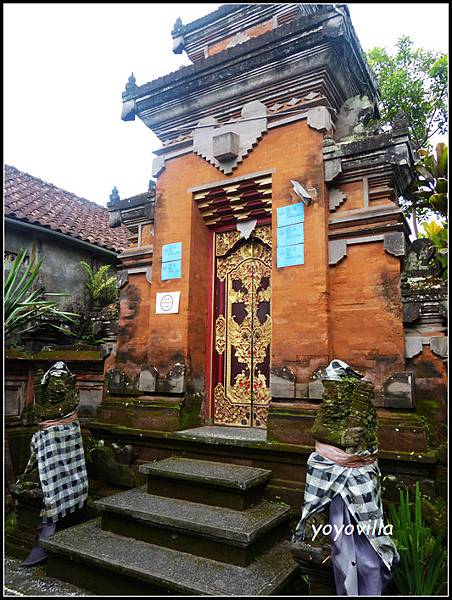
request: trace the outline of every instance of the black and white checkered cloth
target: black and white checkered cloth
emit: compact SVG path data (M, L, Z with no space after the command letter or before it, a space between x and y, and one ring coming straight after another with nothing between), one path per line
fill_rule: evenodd
M359 467L344 467L337 464L313 451L307 462L307 472L302 515L293 535L293 542L303 539L305 535L304 531L306 520L310 515L321 510L339 493L356 523L360 525L360 530L367 538L386 566L390 569L398 561L398 553L390 537L383 534L383 512L381 499L380 472L377 462Z
M53 523L83 506L88 494L88 481L81 432L79 423L76 421L68 424L52 426L36 432L31 438L31 455L26 470L27 471L37 462L41 486L43 494L43 507L40 515L44 523Z

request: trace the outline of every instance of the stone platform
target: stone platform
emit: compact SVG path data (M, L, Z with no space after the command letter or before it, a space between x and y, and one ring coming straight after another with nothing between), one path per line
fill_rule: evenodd
M171 458L142 466L140 470L148 476L148 486L132 489L98 501L101 518L61 531L42 543L49 553L47 573L70 583L84 582L85 586L96 594L139 595L181 594L186 595L267 595L283 593L300 578L299 567L292 557L288 543L280 541L288 535L290 507L284 503L270 502L263 499L263 491L271 473L263 469L181 458ZM160 496L158 483L166 480L165 494ZM167 492L179 489L178 498L168 497ZM229 502L229 496L234 499L232 508ZM193 496L199 497L199 502L193 502Z

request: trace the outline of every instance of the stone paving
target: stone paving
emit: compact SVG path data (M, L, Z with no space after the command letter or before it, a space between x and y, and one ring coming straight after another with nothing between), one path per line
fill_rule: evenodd
M78 587L47 576L44 566L28 567L20 567L22 560L9 557L4 557L4 573L3 596L70 596L92 596L93 594Z
M206 426L176 432L178 437L194 437L200 439L207 439L210 441L220 440L239 441L262 442L266 441L267 431L263 429L254 428L238 427Z

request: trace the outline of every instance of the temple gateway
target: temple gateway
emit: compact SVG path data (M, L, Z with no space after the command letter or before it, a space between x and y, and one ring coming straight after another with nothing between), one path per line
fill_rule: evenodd
M324 391L320 374L334 357L346 362L373 382L379 417L381 467L410 481L422 477L441 487L444 474L438 451L444 436L446 338L444 300L441 285L428 293L410 282L428 268L422 249L409 246L409 228L398 201L413 177L413 155L405 123L400 121L387 133L377 132L379 91L356 36L346 4L229 4L189 24L177 21L172 32L174 53L186 52L193 64L139 86L132 74L123 93L122 120L140 119L162 140L152 165L153 178L146 193L124 200L113 194L109 206L111 227L123 224L133 233L133 244L120 255L120 319L117 342L106 362L106 393L90 429L107 440L133 444L142 462L177 455L272 468L272 485L299 506L306 459L313 445L310 430Z

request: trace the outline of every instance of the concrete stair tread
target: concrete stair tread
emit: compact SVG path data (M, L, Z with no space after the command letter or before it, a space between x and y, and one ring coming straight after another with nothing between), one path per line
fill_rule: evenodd
M149 494L144 486L122 492L96 502L96 506L103 512L118 514L170 530L175 530L207 537L234 545L245 546L253 542L256 538L289 518L290 514L290 506L282 503L275 503L264 500L252 507L242 511L216 506L211 506L188 501Z
M171 479L181 480L187 483L208 485L244 491L267 482L271 476L271 471L264 469L217 462L174 457L155 462L140 465L139 470L143 474Z
M41 542L50 554L50 559L53 554L112 572L164 587L174 593L194 595L226 595L230 596L267 595L277 591L299 568L293 559L287 542L275 546L247 567L240 567L219 562L163 547L123 537L100 529L99 520L93 520L60 532Z

